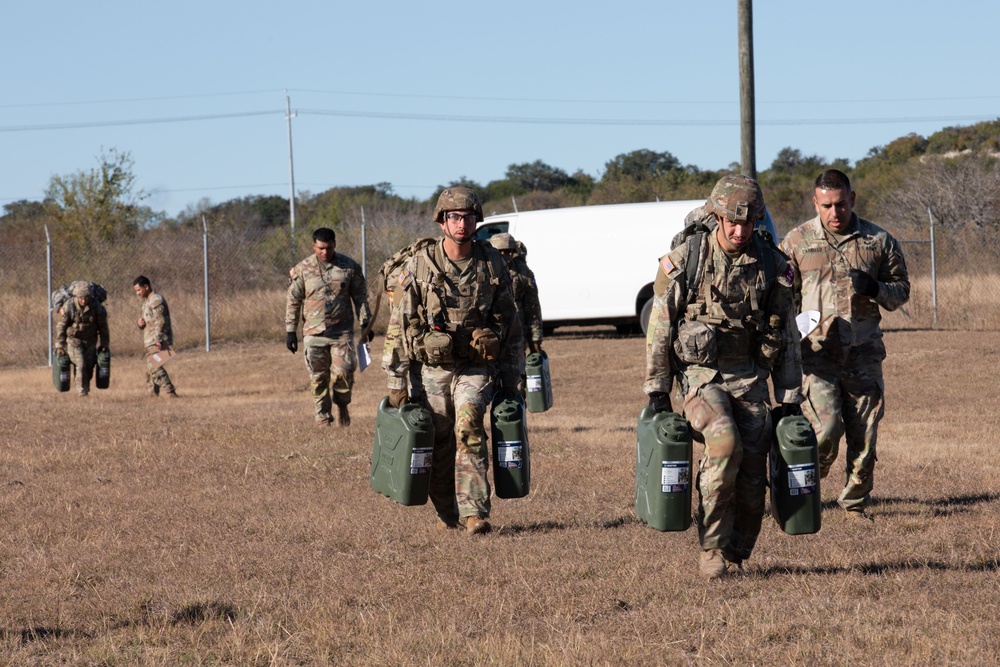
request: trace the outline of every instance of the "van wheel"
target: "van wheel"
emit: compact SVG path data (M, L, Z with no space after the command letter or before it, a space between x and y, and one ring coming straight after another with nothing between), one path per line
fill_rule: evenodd
M654 298L649 298L643 306L640 312L640 325L643 336L647 334L648 326L649 321L654 301Z

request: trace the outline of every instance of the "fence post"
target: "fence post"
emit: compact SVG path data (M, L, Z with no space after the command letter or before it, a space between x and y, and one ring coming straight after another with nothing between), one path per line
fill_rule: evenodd
M209 267L208 238L207 223L204 215L202 215L203 229L203 260L204 278L205 322L206 352L210 352L210 309L209 286Z
M932 322L935 327L938 322L937 295L936 284L936 254L934 217L929 206L928 212L930 223L931 268L932 288Z
M366 255L366 229L364 207L361 205L361 265L363 272L367 280L368 273Z
M46 295L47 303L45 310L47 314L48 348L48 366L52 367L53 347L53 333L51 296L52 292L52 257L51 238L46 224L44 228L46 239L47 284L47 291Z

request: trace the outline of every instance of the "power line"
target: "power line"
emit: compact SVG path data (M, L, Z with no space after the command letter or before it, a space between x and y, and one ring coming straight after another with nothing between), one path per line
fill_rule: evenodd
M126 119L110 121L98 121L33 125L9 126L0 126L0 132L18 132L111 127L175 123L272 115L284 113L281 111L253 111L251 112L235 112L215 114L138 119Z
M739 125L739 119L649 119L480 116L437 114L424 114L342 110L300 109L297 113L324 116L377 119L507 124L564 125L633 126L723 127ZM269 111L256 111L153 118L10 126L0 126L0 132L19 132L112 127L190 122L284 114L283 110ZM756 124L764 126L853 125L907 123L954 122L976 122L991 120L996 116L984 115L905 117L831 118L808 119L810 118L758 120Z

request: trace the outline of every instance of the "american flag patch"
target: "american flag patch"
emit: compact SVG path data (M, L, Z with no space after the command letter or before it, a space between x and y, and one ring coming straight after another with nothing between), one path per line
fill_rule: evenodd
M668 255L667 255L660 259L660 264L665 274L670 274L675 268L674 264L673 264Z

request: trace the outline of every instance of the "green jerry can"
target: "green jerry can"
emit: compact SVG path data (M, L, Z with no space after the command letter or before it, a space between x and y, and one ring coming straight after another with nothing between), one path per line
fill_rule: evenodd
M520 498L528 495L530 490L530 456L524 404L520 398L503 400L498 396L494 401L491 412L492 452L495 494L500 498Z
M789 416L781 419L775 429L770 456L771 500L771 511L777 523L784 532L791 535L811 534L819 531L821 526L821 506L817 440L809 421L804 416Z
M111 355L108 350L98 351L95 372L95 385L97 389L107 389L110 384L111 360Z
M635 482L635 511L639 519L659 531L684 531L691 525L691 495L692 439L689 423L680 415L672 412L653 413L647 405L639 414L637 425L636 469Z
M374 443L371 461L370 486L374 490L405 506L422 505L427 503L434 438L434 430L431 413L416 403L405 404L398 409L391 407L388 397L384 397L379 404L376 419Z
M53 352L52 362L53 378L53 383L56 389L60 392L65 392L69 391L71 384L71 362L70 357L66 354L58 354Z
M529 412L544 412L553 406L552 390L548 354L543 351L529 354L526 359L526 407Z

